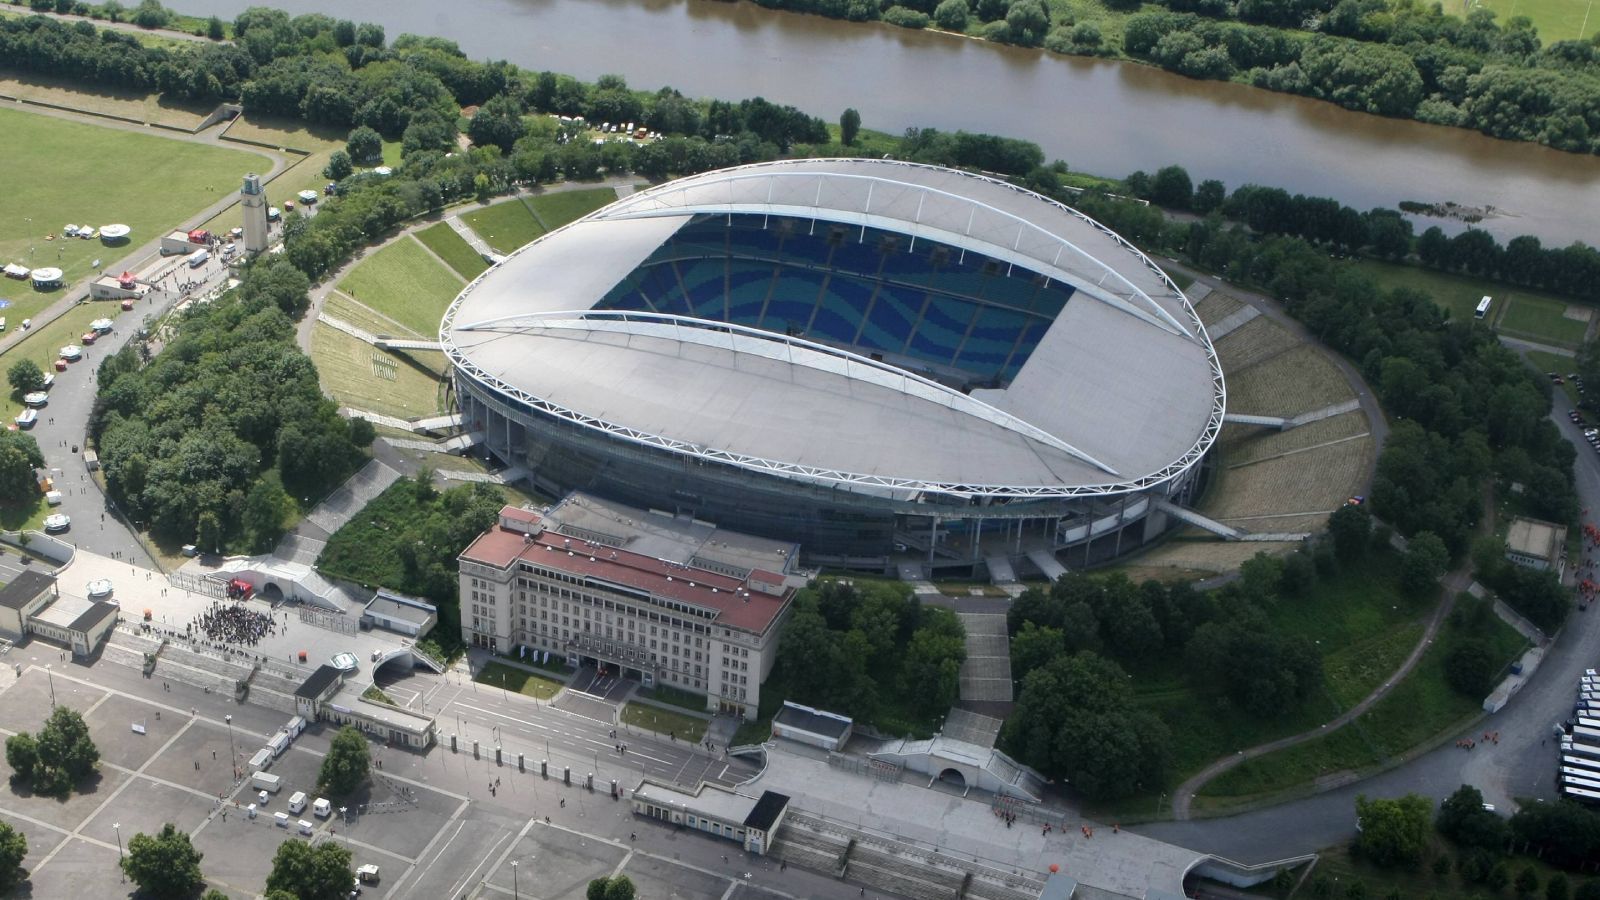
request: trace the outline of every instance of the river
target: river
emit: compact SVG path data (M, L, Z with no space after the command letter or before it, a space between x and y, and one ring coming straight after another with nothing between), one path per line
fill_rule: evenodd
M1361 209L1413 200L1493 207L1503 213L1479 225L1503 238L1533 233L1550 245L1597 241L1600 204L1600 158L1489 138L1474 132L1354 113L1323 102L1226 83L1191 80L1143 65L1068 57L875 24L868 25L768 10L746 2L698 0L345 0L333 10L320 0L177 0L182 12L231 18L248 6L263 3L297 13L320 12L383 24L390 39L407 32L454 39L473 58L506 59L527 68L568 73L589 80L606 73L622 74L634 88L674 87L689 95L737 99L759 95L834 121L847 105L860 110L864 126L896 133L911 125L988 132L1032 140L1076 170L1112 176L1180 162L1195 179L1218 178L1231 188L1249 182L1334 198ZM1450 231L1460 230L1460 223L1436 221Z

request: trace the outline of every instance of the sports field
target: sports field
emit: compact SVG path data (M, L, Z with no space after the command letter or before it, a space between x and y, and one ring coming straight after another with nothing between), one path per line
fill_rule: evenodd
M1481 5L1496 12L1498 22L1504 23L1514 16L1526 16L1532 20L1545 46L1561 40L1586 39L1600 32L1600 11L1593 0L1477 0L1471 5Z
M416 232L415 237L443 260L462 277L472 279L487 269L487 265L479 254L458 234L446 223L442 222Z
M461 215L462 220L486 243L497 251L503 254L512 252L544 234L546 230L540 226L528 208L519 197Z
M212 202L229 194L247 171L266 171L269 162L258 154L118 128L89 125L11 109L0 109L0 159L5 160L4 214L0 214L0 260L35 267L55 266L64 269L67 284L89 273L93 259L102 259L107 265L127 252L126 246L106 247L98 240L65 239L60 236L64 224L126 224L132 227L130 246L138 246L182 224ZM6 281L4 290L13 297L32 288Z
M1519 294L1508 297L1508 303L1497 323L1497 330L1511 335L1528 338L1567 347L1575 348L1582 343L1593 307L1576 307L1581 319L1569 316L1569 305L1563 301L1530 294Z
M421 334L436 334L445 309L465 284L464 280L440 262L421 245L407 236L366 257L338 284L338 288L353 299Z

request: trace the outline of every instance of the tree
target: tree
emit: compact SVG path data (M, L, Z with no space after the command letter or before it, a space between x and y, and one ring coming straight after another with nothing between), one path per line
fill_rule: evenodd
M191 895L202 882L200 863L203 855L193 847L188 834L177 830L172 823L166 823L158 834L154 836L141 832L129 840L126 854L120 862L124 873L149 895L159 897L181 897Z
M0 822L0 895L6 895L19 883L23 874L21 864L27 853L27 842L26 835L16 830L8 823Z
M334 181L340 181L350 176L354 170L353 164L347 151L343 149L334 151L330 156L329 161L324 171L325 176Z
M1496 814L1484 809L1482 793L1471 785L1463 785L1442 803L1434 824L1440 834L1465 850L1479 850L1498 854L1505 847L1509 834L1507 823Z
M1409 593L1419 596L1438 590L1437 578L1445 572L1449 559L1449 553L1443 541L1433 532L1424 531L1416 534L1409 541L1401 562L1401 586Z
M348 847L330 841L314 846L298 840L291 839L283 841L274 857L272 869L266 881L268 898L275 891L282 891L299 900L345 900L354 878L351 866L351 853Z
M22 432L0 431L0 501L15 503L25 502L37 496L39 489L34 470L44 465L43 457L34 438Z
M345 150L353 162L367 164L382 158L382 137L373 128L363 125L352 130L349 134Z
M65 794L76 784L95 770L99 760L99 754L79 713L64 706L55 707L36 737L37 756L32 775L35 789L42 793Z
M28 732L22 732L7 738L5 746L7 765L12 769L12 779L17 781L32 782L38 761L38 750L36 741Z
M628 876L623 875L593 879L589 882L586 889L586 900L634 900L636 893L635 887Z
M935 23L940 29L956 32L965 32L970 16L970 8L966 0L942 0L934 10L933 17Z
M1472 637L1462 637L1455 640L1446 653L1444 663L1446 680L1453 689L1467 697L1478 698L1485 697L1492 688L1496 667L1494 657L1486 642L1481 639Z
M1546 884L1545 896L1546 900L1570 900L1571 896L1570 882L1564 873L1557 872L1552 875Z
M841 114L840 123L841 143L847 146L853 146L862 122L858 111L853 108L848 108Z
M42 390L44 386L45 374L36 362L25 358L19 360L8 369L8 379L14 391L19 395Z
M1366 553L1370 543L1372 524L1371 515L1364 505L1345 505L1336 510L1329 519L1328 525L1338 559L1347 563L1360 559Z
M1360 828L1355 847L1363 857L1380 866L1412 868L1419 863L1427 844L1429 824L1432 818L1432 804L1427 798L1416 794L1409 794L1399 798L1368 800L1363 794L1356 799L1357 820Z
M208 19L207 26L207 36L210 40L217 41L223 40L225 36L225 29L224 24L220 18L216 16L212 16Z
M516 99L505 93L492 98L480 107L469 123L467 133L474 146L497 146L504 152L509 153L518 139L525 134L526 128L521 117L523 112L521 105Z
M1226 190L1224 185L1221 181L1214 179L1202 180L1196 187L1189 207L1195 212L1204 215L1221 208L1226 198Z
M1181 210L1190 208L1193 197L1193 189L1191 179L1187 171L1180 166L1174 165L1157 170L1152 183L1152 201L1160 206Z
M1514 883L1517 894L1523 900L1531 900L1538 892L1540 885L1540 881L1537 871L1528 863L1519 872Z
M335 736L319 773L319 785L329 792L338 795L346 795L355 790L369 774L370 768L369 750L366 738L352 726L346 725Z

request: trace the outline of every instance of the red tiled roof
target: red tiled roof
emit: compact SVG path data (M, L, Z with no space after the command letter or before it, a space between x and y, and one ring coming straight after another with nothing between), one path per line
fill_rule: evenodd
M539 513L519 507L507 505L500 512L500 517L530 524L536 524L543 520Z
M757 592L744 593L744 581L725 575L682 566L626 550L587 543L544 531L530 542L521 534L496 525L479 537L461 555L466 559L505 568L520 559L571 575L586 576L647 592L658 597L719 611L714 623L757 633L765 632L792 597L792 590L778 596Z
M753 581L771 585L781 585L784 580L782 576L765 570L755 569L750 572L749 579Z

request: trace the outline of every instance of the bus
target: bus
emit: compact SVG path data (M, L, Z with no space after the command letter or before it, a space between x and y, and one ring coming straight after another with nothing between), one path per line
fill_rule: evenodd
M1589 804L1600 804L1600 791L1590 790L1578 787L1564 786L1561 791L1564 795L1577 801Z
M1475 318L1481 320L1485 318L1490 308L1492 301L1492 297L1487 295L1482 297L1476 307L1475 314Z

